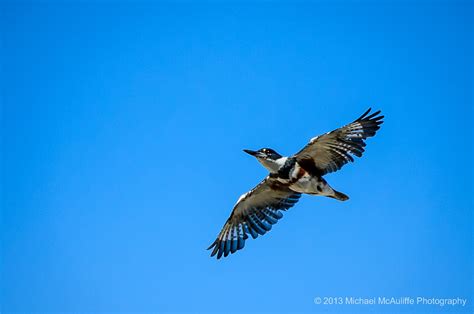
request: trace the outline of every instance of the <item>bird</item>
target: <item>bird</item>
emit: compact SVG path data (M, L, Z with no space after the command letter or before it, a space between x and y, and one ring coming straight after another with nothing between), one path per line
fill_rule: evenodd
M372 113L370 108L358 118L349 124L319 136L313 137L306 146L294 155L287 157L281 155L271 148L262 148L256 151L244 149L245 152L255 157L270 173L255 187L240 197L234 206L232 212L215 240L208 248L211 252L211 257L217 255L217 260L244 248L245 242L250 236L254 239L267 233L283 216L283 212L294 206L303 194L323 196L346 202L350 198L345 194L332 188L323 177L342 168L346 164L354 161L353 156L361 157L365 150L365 139L374 136L379 129L384 117L380 110Z

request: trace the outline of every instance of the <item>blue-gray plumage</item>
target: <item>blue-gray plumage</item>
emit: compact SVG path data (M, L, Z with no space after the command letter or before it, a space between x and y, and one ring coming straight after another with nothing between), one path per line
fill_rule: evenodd
M350 198L346 195L333 189L322 176L340 169L344 164L355 161L351 155L361 157L366 145L364 140L375 135L383 121L379 111L370 114L371 108L353 122L345 126L312 139L301 151L290 157L284 157L272 149L264 148L257 151L243 150L256 157L259 162L269 171L269 175L253 189L241 196L234 207L232 212L218 236L208 249L212 249L211 257L217 254L218 259L243 248L248 235L255 238L268 232L277 221L283 217L282 212L294 206L298 201L302 194L320 195L344 201Z

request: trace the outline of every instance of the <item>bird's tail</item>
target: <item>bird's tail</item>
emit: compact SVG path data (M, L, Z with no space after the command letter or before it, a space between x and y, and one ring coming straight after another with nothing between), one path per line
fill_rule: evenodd
M343 193L339 192L334 190L334 195L330 197L332 197L336 199L341 201L345 201L349 199L349 197Z

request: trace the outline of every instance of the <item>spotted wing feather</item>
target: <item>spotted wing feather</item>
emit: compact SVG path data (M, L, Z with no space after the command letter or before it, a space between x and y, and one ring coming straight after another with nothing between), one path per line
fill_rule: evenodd
M308 171L313 172L314 175L324 175L338 170L347 163L354 161L353 156L361 157L364 151L365 141L368 137L374 136L382 123L384 116L380 115L380 110L370 114L370 107L365 113L353 122L335 130L314 138L299 152L295 156L299 164Z
M217 258L226 257L230 253L234 253L244 247L246 239L250 236L255 238L268 232L277 221L283 217L282 211L286 210L296 204L302 194L292 191L272 178L266 177L262 182L249 192L241 196L234 207L232 212L216 239L208 249L212 249L211 256L215 256L217 253Z

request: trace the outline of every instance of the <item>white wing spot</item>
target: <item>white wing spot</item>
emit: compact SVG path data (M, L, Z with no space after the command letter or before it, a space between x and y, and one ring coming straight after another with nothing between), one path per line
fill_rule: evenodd
M310 139L310 143L311 143L315 142L318 138L320 136L315 136L317 137L314 137Z
M237 201L235 205L236 205L244 199L245 199L245 197L251 192L247 192L247 193L242 194Z

